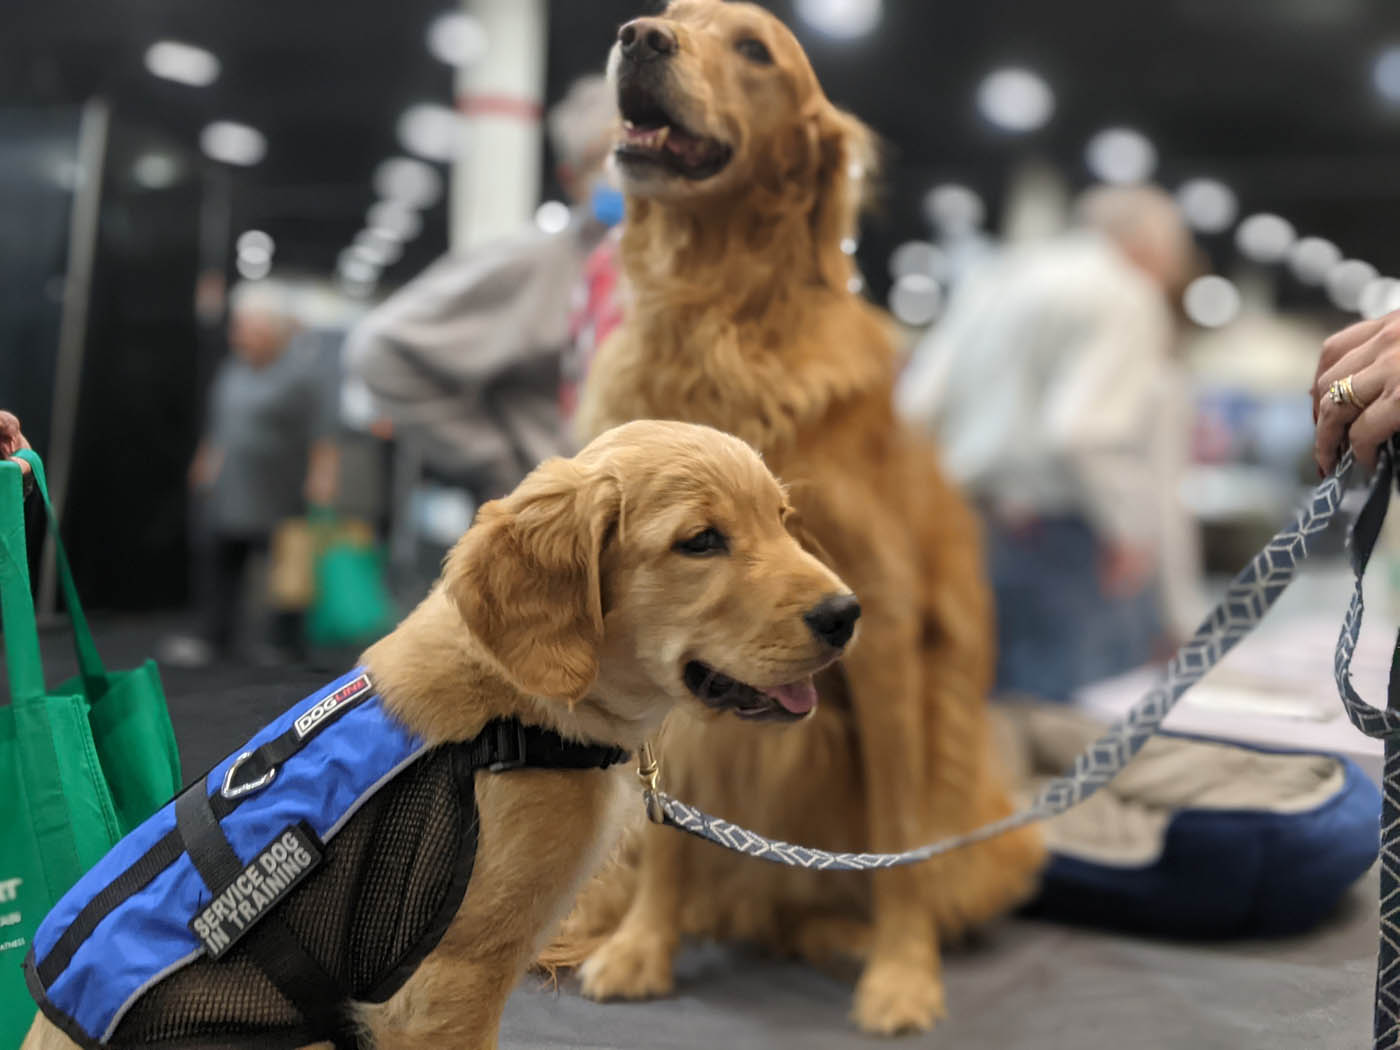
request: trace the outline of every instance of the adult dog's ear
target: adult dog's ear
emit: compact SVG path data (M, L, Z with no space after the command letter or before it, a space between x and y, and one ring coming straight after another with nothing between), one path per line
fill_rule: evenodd
M845 291L852 273L852 259L842 249L842 241L857 235L859 217L872 195L879 159L878 143L874 132L855 117L825 103L813 119L817 153L816 188L810 219L813 241L817 249L819 268L823 280L830 288Z
M620 516L621 491L614 477L590 472L567 460L551 460L533 471L511 495L480 507L475 523L448 555L444 568L444 587L477 642L512 684L526 694L572 702L583 696L598 674L598 650L604 635L600 562L603 546Z

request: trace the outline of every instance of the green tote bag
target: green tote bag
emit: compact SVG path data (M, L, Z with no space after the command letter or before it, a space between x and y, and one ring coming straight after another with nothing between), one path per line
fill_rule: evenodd
M28 577L21 474L17 464L0 460L0 618L10 690L10 706L0 708L0 938L0 1049L18 1045L35 1011L19 968L37 925L57 899L124 834L168 801L182 786L178 755L158 671L152 661L133 670L108 672L101 663L83 613L63 550L53 527L61 583L72 624L80 675L50 690L46 688ZM25 451L49 515L53 524L40 460Z

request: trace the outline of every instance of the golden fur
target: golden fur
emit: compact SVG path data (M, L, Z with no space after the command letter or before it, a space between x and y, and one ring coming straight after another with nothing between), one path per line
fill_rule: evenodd
M891 403L897 356L882 314L849 289L854 269L841 241L853 235L872 152L869 131L826 99L797 41L775 17L751 4L677 0L661 15L632 25L673 35L675 52L648 65L646 76L675 123L730 145L733 158L721 173L699 182L644 166L621 165L629 206L621 253L632 301L626 322L599 351L583 393L580 424L586 437L636 418L672 418L714 425L752 442L789 487L810 544L853 586L865 609L862 640L823 682L823 704L813 719L777 733L746 734L723 722L671 725L661 747L664 786L686 800L771 836L830 848L897 850L980 825L1011 812L1008 788L993 759L985 701L993 667L992 613L975 517L940 472L934 449L897 421ZM1032 891L1045 854L1038 831L1027 828L920 866L868 875L815 874L747 860L667 831L649 828L583 896L546 964L583 963L583 991L598 998L640 998L672 988L671 957L682 935L748 939L814 960L850 953L867 961L856 991L854 1018L863 1029L881 1034L928 1027L945 1011L937 944L1016 905ZM748 61L736 45L758 39L772 57L771 65ZM617 48L609 70L626 73Z
M492 719L514 716L579 739L637 748L677 705L705 711L683 682L682 667L699 659L761 689L794 682L829 664L839 651L819 640L802 617L826 598L850 593L836 576L796 543L785 528L786 495L750 448L716 430L673 423L640 423L608 433L572 460L554 460L539 467L507 498L486 505L446 561L441 583L397 629L366 652L365 663L392 712L431 743L471 739ZM640 815L641 801L628 767L601 771L522 770L476 777L481 833L469 893L444 938L399 992L382 1005L361 1005L357 1013L377 1050L493 1047L506 997L585 879L606 856L628 806ZM697 558L675 552L675 543L711 526L729 536L729 555ZM23 1050L60 1050L74 1044L41 1016Z

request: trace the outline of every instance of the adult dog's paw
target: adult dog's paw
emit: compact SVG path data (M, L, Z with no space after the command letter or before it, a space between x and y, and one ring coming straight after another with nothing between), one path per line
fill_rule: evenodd
M643 934L631 934L624 929L617 932L581 966L580 971L583 995L596 1000L639 1000L669 995L673 990L672 950L663 939Z
M889 1036L928 1030L946 1014L943 984L938 974L892 962L874 962L863 974L857 986L852 1016L856 1024L867 1033Z

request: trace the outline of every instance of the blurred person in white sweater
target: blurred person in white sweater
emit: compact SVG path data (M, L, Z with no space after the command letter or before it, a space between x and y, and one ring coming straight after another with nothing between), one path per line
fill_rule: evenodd
M1179 498L1180 481L1188 460L1191 420L1186 378L1173 357L1175 334L1171 299L1187 278L1193 255L1191 239L1170 197L1153 187L1095 187L1076 202L1074 229L1052 240L1014 247L972 272L954 294L944 319L916 349L896 391L901 413L937 435L947 468L985 512L989 565L997 595L999 635L998 690L1067 701L1081 686L1149 662L1168 640L1193 628L1201 609L1199 540L1194 522Z

